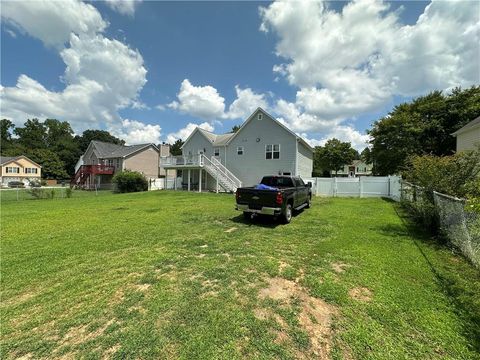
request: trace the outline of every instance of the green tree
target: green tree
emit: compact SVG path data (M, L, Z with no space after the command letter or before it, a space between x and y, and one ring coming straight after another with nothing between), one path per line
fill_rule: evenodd
M360 154L360 160L367 164L371 164L372 162L371 152L370 148L366 147Z
M342 142L334 137L326 142L325 146L321 147L320 146L315 148L314 161L314 169L319 169L331 171L335 171L336 176L338 172L344 166L350 164L354 160L358 153L355 149L352 148L350 142Z
M65 169L65 165L56 153L50 150L46 149L33 149L25 153L28 157L42 166L42 178L61 179L65 179L69 177Z
M439 156L452 155L455 150L455 139L451 134L472 120L480 115L480 86L474 86L467 89L455 88L450 94L444 94L439 91L434 91L429 94L417 98L408 103L398 105L386 116L375 122L369 131L371 148L371 159L374 165L373 173L380 175L386 175L398 173L405 167L407 159L413 155L431 154Z
M7 119L0 120L1 141L0 145L1 149L1 153L5 155L16 155L14 154L10 154L10 153L14 147L14 142L12 138L12 133L15 128L14 124L9 120Z
M25 148L38 149L47 149L47 144L46 140L47 136L47 129L44 123L40 122L38 119L34 118L35 119L29 119L24 123L24 127L16 127L14 130L14 134L18 136L18 143Z
M239 130L241 126L239 125L234 125L231 130L231 132L235 133Z
M83 154L92 140L94 140L111 143L122 145L124 145L125 141L116 137L112 135L107 131L103 130L94 130L90 129L84 131L81 136L75 136L75 141L77 141L81 154Z
M74 140L73 131L69 123L65 121L64 122L54 119L47 119L44 123L47 129L46 140L47 149L48 149L56 153L65 165L65 170L70 176L74 176L74 167L81 153L78 143Z
M179 139L178 139L171 145L170 150L171 155L175 156L179 156L182 155L182 151L181 147L182 147L184 143L183 140Z

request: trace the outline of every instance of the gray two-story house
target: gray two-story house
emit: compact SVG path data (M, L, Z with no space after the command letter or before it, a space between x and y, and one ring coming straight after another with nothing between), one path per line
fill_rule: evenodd
M182 156L165 158L162 165L167 171L171 169L182 170L182 184L184 189L197 190L235 191L238 186L251 186L259 183L262 177L266 175L291 175L309 178L312 174L314 149L304 140L259 107L243 124L237 132L217 135L197 127L186 140L182 148Z

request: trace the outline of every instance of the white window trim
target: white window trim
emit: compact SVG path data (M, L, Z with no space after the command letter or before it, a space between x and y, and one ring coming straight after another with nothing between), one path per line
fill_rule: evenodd
M9 166L11 167L6 167L6 173L11 174L20 174L20 169L21 168L17 167ZM15 171L12 170L16 169L15 170Z
M265 160L279 160L281 159L281 144L267 144L265 146ZM272 158L271 159L267 159L267 146L269 146L270 145L272 148L272 152L271 150L272 156ZM273 155L275 151L274 150L274 145L278 145L278 149L279 157L276 159Z
M241 156L244 155L245 151L244 150L244 146L237 146L237 155ZM239 154L239 150L241 149L241 154Z
M220 156L220 149L219 147L215 147L214 150L214 156Z

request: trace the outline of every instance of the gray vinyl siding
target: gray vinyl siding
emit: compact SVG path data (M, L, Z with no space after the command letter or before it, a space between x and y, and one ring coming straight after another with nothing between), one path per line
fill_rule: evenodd
M457 135L457 152L469 150L474 150L475 146L480 145L480 126L473 128L466 131L462 133Z
M198 150L205 151L205 155L209 158L213 155L213 148L211 143L200 131L196 131L190 139L183 145L182 152L183 156L188 156L190 152L193 155L198 155Z
M258 110L254 115L250 122L246 124L227 146L226 167L236 175L242 182L242 186L251 186L259 183L262 177L266 175L270 175L279 174L283 172L290 172L293 176L295 173L296 149L296 137L280 126L264 112L262 120L258 120ZM280 159L265 159L265 148L267 144L280 144ZM244 150L244 155L237 155L237 146L243 146Z
M312 176L313 166L313 152L305 146L302 142L298 142L298 149L297 160L298 164L297 167L298 173L297 175L303 178L308 178Z

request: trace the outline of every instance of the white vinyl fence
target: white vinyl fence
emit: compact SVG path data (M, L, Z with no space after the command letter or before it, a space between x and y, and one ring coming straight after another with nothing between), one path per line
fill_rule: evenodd
M348 178L344 177L326 178L304 178L303 181L312 183L312 191L314 195L319 196L342 197L389 197L398 201L400 198L400 178L396 176L381 177L367 176L366 177Z
M175 189L175 180L177 181L177 189L182 189L181 179L180 177L175 179L174 178L166 178L168 179L162 178L150 179L149 182L149 190L161 190L166 189L171 190Z

